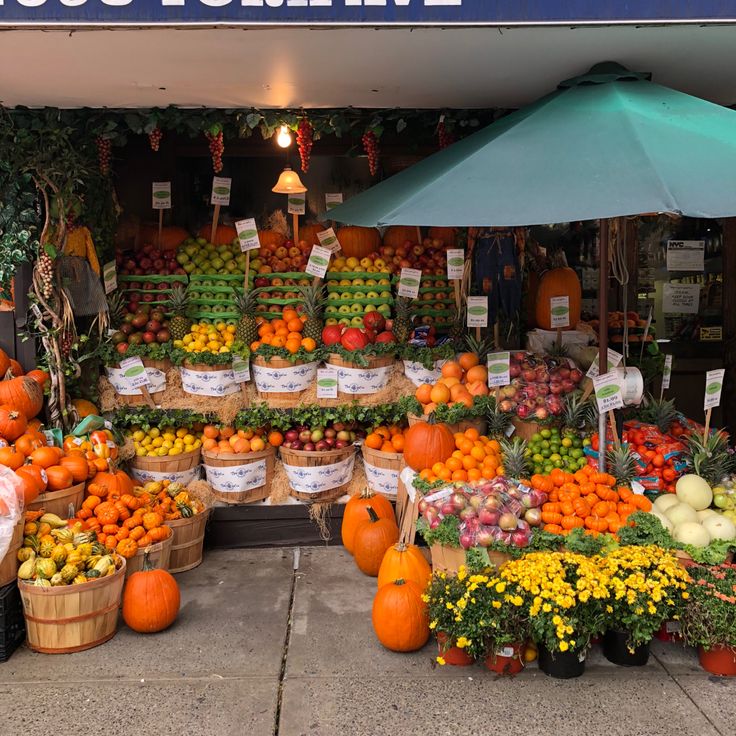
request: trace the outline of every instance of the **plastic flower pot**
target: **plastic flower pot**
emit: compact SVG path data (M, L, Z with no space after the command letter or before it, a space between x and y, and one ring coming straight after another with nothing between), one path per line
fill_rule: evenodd
M515 675L520 673L524 667L524 659L523 654L524 648L524 644L514 644L505 646L490 654L484 660L485 666L488 670L503 675Z
M455 666L468 666L473 664L473 658L463 649L456 646L450 641L450 637L444 632L437 632L436 637L440 656L444 659L445 664Z
M539 644L539 667L542 672L551 677L558 679L570 679L579 677L584 673L585 667L585 652L578 649L565 652L550 652L543 644Z
M708 672L715 675L732 677L736 675L736 649L732 647L715 645L709 649L698 647L698 656L701 667Z
M654 636L658 641L673 642L681 639L680 628L680 623L677 621L665 621L660 628L655 634Z
M649 643L642 644L634 649L633 654L628 648L627 643L629 636L628 632L622 632L613 630L609 630L603 635L602 646L603 653L607 660L620 666L631 667L643 666L647 664L649 657Z

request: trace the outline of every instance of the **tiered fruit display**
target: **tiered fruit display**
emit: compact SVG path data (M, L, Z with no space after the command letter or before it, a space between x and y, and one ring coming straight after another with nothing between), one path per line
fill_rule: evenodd
M153 481L146 483L143 487L143 491L153 497L152 504L152 511L163 516L165 522L186 518L190 518L205 511L205 504L195 496L182 484L166 479L162 481Z
M294 450L300 450L310 452L321 452L348 447L353 444L359 439L365 438L366 432L355 425L350 425L340 422L336 422L326 426L311 426L301 425L290 428L283 433L283 440L281 446Z
M469 408L473 406L473 396L488 395L489 391L487 384L488 378L488 372L486 366L480 364L479 355L468 352L460 355L457 361L446 361L441 368L442 376L435 384L422 384L416 388L415 398L422 404L424 415L433 413L439 405L445 405L452 406L457 403L462 403Z
M337 324L327 324L323 329L321 335L322 343L327 347L339 345L346 350L351 351L361 350L372 344L388 344L397 342L395 336L388 326L388 322L379 312L372 312L367 314L352 326Z
M498 407L505 412L515 412L520 419L545 420L550 416L561 416L565 410L564 396L577 390L584 377L583 373L566 359L558 359L547 356L539 356L521 351L511 352L510 363L511 384L500 389L502 399Z
M145 430L137 426L131 426L125 435L133 441L136 455L140 457L157 457L174 456L197 450L202 446L202 440L188 427L157 426L151 427Z
M278 237L273 243L269 238L267 242L262 242L255 261L251 261L251 266L259 278L270 274L298 273L303 271L308 261L312 246L304 240L300 240L297 245L291 240L284 240ZM256 286L265 285L256 283Z
M175 258L181 271L190 275L231 275L243 277L245 273L246 259L246 254L241 252L238 240L234 239L230 245L215 245L200 237L201 238L190 238L184 241L176 253ZM256 259L252 257L251 264L251 272L257 272L258 263L256 263Z
M82 522L70 520L69 524L55 515L41 512L26 512L25 536L23 545L16 555L21 564L18 570L18 579L25 581L34 581L37 586L52 587L83 584L115 573L123 564L121 555L98 542L96 534L84 531Z
M583 449L591 444L591 440L587 438L581 438L577 432L568 430L561 432L556 426L542 429L530 438L525 453L530 463L531 469L534 474L548 474L556 467L572 473L584 467L588 463Z
M125 313L117 330L112 334L110 339L118 353L125 354L131 345L154 344L168 343L171 339L170 323L163 308L144 303L137 304L135 311Z
M365 446L372 449L390 453L403 453L404 445L404 429L398 425L382 426L374 427L366 436L364 442Z
M455 312L454 308L455 300L452 289L445 273L437 275L435 267L433 275L422 273L418 299L414 300L412 305L418 324L431 326L441 333L446 333L452 325L452 319ZM443 252L442 257L444 263L445 256Z
M170 250L163 250L149 244L143 246L140 250L133 252L124 252L116 254L116 262L119 278L127 279L138 277L141 282L144 276L164 276L175 275L186 276L187 271L183 266L182 261L177 258L177 252Z
M258 290L256 311L269 319L275 317L285 308L296 308L301 302L301 289L308 286L312 283L312 279L299 272L288 272L286 273L275 273L257 276L253 281Z
M250 343L251 351L255 353L262 345L285 349L288 353L295 354L301 349L312 353L316 348L320 333L321 322L315 325L316 330L311 326L309 318L305 315L300 316L295 309L284 309L280 318L269 321L262 321L257 327L257 339ZM312 336L316 333L316 337Z
M499 442L484 436L480 436L477 430L469 427L465 432L454 434L455 449L446 461L434 463L431 468L425 468L420 471L420 478L430 483L440 480L465 482L470 481L490 480L505 474L501 453L501 448Z
M267 442L273 446L271 440L277 440L276 435L266 437L265 431L261 429L256 430L248 429L236 429L231 426L220 427L213 425L205 425L202 434L202 448L211 454L228 453L246 454L266 450Z
M460 545L465 549L476 547L489 547L495 542L520 548L528 547L533 528L541 523L540 507L546 502L547 496L544 492L524 487L506 478L499 477L470 485L462 484L432 500L422 499L419 503L419 511L430 530L438 527L444 518L453 516L459 518Z
M390 277L391 271L385 260L379 257L367 256L361 259L354 257L337 257L329 266L327 276L327 286L328 296L325 314L328 324L358 325L363 316L376 310L386 318L390 318L393 301Z
M622 352L625 328L628 333L628 340L630 344L643 342L652 343L656 340L654 326L650 325L647 333L647 320L636 312L630 311L628 312L609 312L607 325L609 345L617 351ZM600 324L597 319L588 322L594 330L598 331Z
M204 321L191 325L188 333L180 340L174 340L173 345L190 353L222 353L226 354L231 352L231 348L235 341L235 334L237 327L233 322L219 322L215 324Z
M443 241L438 239L424 238L421 243L407 239L402 245L382 244L379 250L381 258L385 261L392 273L399 273L402 268L414 268L422 270L423 277L430 279L446 277L447 268L446 261L446 247Z

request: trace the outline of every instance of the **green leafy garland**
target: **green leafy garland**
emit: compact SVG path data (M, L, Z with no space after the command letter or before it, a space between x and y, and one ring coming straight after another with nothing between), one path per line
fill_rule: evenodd
M321 346L310 352L301 347L296 353L291 353L283 347L275 347L270 345L262 344L253 352L253 357L259 357L269 361L272 358L277 358L288 361L294 364L298 361L306 363L323 361L326 356L326 350Z
M454 359L456 350L455 345L449 342L437 347L426 347L408 344L403 345L400 350L399 357L403 360L419 363L426 369L431 370L435 368L434 363L438 360L447 360Z

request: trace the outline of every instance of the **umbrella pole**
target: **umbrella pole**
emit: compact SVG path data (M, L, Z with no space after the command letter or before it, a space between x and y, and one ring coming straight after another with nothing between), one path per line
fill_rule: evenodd
M600 220L599 257L600 262L599 273L599 375L606 373L608 364L607 360L608 344L607 322L608 312L608 280L609 222L608 218ZM599 412L598 432L599 436L599 453L598 464L600 473L606 471L606 413Z

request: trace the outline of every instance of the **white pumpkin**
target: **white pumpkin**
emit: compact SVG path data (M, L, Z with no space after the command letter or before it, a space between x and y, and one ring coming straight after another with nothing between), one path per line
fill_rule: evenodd
M729 541L736 538L736 525L729 519L722 515L714 513L702 522L703 527L708 531L712 539L716 539Z
M654 502L654 508L663 514L671 507L679 503L678 497L674 494L668 493L669 494L662 495L656 498Z
M665 513L665 515L672 523L676 527L681 524L687 523L689 522L698 523L696 512L690 505L683 503L679 503L670 507Z
M676 541L696 547L700 548L708 546L711 540L711 536L707 529L702 525L696 522L686 522L681 524L676 525L673 532L673 537Z
M679 501L687 504L697 511L706 509L711 505L713 498L713 493L708 483L702 477L692 474L685 474L677 481L676 488L676 495Z

